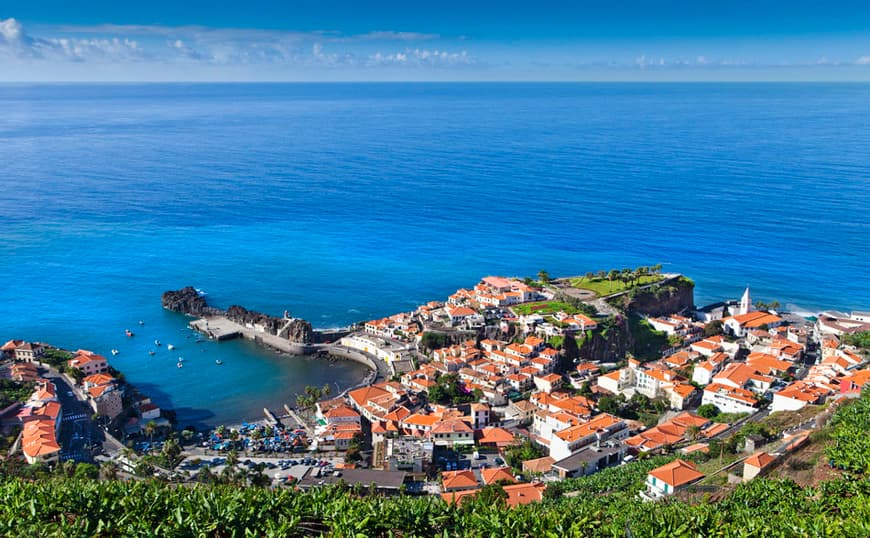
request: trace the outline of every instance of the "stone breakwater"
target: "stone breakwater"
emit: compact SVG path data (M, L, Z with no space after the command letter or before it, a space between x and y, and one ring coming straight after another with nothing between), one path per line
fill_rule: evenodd
M310 322L302 319L283 317L277 317L247 309L238 305L232 305L225 311L209 306L205 298L191 286L178 290L173 290L164 292L161 300L163 307L173 311L196 317L222 317L244 328L250 329L263 335L270 335L294 344L311 344L319 341Z

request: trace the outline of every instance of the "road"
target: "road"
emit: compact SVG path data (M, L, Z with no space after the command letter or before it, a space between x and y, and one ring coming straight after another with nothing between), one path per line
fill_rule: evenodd
M115 442L108 438L98 424L90 418L95 413L87 403L78 399L73 389L62 376L50 370L44 377L50 379L56 386L58 399L62 407L62 420L59 439L62 448L61 455L61 460L72 459L79 462L93 462L93 456L100 453L112 453L117 451L121 448Z

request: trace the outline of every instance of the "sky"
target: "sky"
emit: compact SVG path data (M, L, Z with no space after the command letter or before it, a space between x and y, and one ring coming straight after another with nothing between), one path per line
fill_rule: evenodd
M0 82L70 81L570 81L870 81L870 1L624 0L440 1L264 0L227 1L217 0L0 0Z

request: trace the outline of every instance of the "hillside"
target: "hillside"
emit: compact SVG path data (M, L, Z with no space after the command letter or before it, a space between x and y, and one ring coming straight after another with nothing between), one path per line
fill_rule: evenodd
M284 489L276 490L219 486L176 487L157 482L82 481L56 477L32 481L7 477L0 486L0 536L118 536L143 535L198 536L516 536L742 536L870 536L870 450L865 433L870 427L870 394L857 401L840 407L831 422L830 437L835 443L826 445L825 456L839 471L814 487L802 487L790 480L766 478L739 485L721 501L691 504L675 501L642 504L636 497L647 471L665 460L658 458L606 470L590 477L565 481L551 491L545 501L506 510L495 488L455 508L437 498L402 496L391 498L367 495L364 490L333 487L305 493Z

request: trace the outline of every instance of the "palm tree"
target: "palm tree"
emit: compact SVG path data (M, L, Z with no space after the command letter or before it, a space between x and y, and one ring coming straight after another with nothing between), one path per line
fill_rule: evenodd
M329 396L331 393L331 388L329 384L327 383L328 384L324 384L323 389L322 387L321 392L322 396Z
M542 269L537 273L538 278L541 282L545 284L549 283L550 279L550 276L546 270Z
M584 276L587 281L591 281L594 276L595 276L594 273L590 272L586 272ZM581 282L582 284L582 279Z
M143 429L144 433L149 436L150 442L153 443L153 436L157 429L157 425L155 421L151 420L146 423Z
M119 471L118 465L113 461L105 461L100 465L100 469L101 473L106 480L113 480L117 479Z
M701 430L699 426L695 425L692 425L687 428L686 433L689 439L689 440L693 441L697 439L700 434Z
M610 283L609 286L609 290L612 291L612 286L613 280L617 278L619 274L615 269L613 269L608 272L607 277Z

